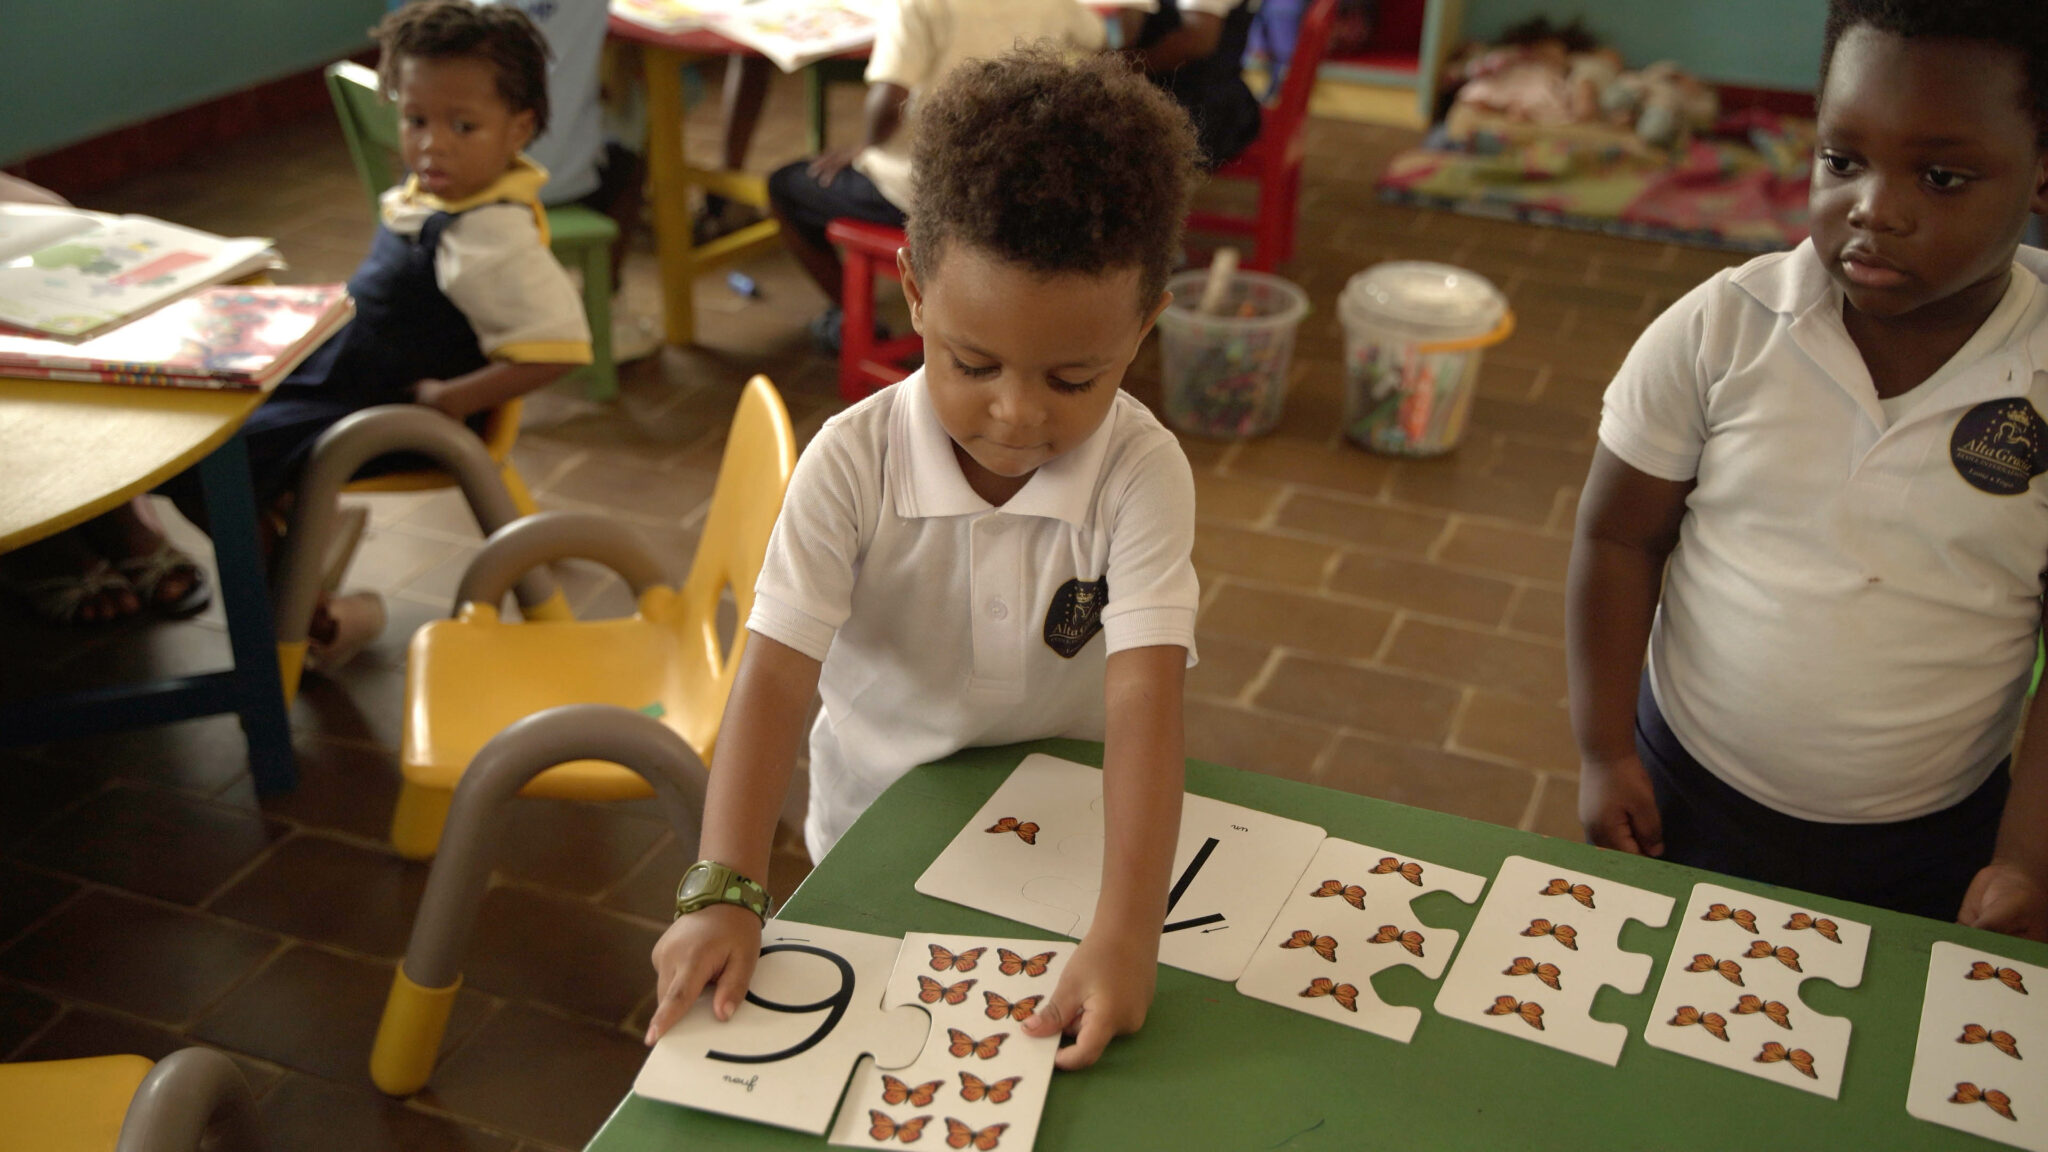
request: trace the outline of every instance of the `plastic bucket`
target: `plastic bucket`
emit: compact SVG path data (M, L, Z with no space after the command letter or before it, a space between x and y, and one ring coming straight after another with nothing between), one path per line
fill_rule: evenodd
M1302 289L1280 277L1249 271L1235 272L1218 315L1194 312L1209 272L1196 270L1175 275L1167 284L1175 299L1157 321L1162 343L1162 388L1166 420L1176 428L1196 435L1229 439L1258 436L1272 429L1283 408L1296 331L1309 306Z
M1338 303L1346 338L1345 434L1355 443L1377 452L1409 456L1439 455L1455 449L1465 427L1484 350L1512 333L1515 319L1506 299L1492 283L1476 273L1445 264L1407 261L1378 264L1352 277Z

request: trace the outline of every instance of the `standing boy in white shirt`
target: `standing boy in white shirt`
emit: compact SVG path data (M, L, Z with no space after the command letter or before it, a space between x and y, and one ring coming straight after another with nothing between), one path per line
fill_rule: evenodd
M726 1020L741 1002L759 949L761 879L813 695L825 705L811 733L810 851L821 856L885 786L911 768L969 746L1060 735L1105 738L1105 857L1098 914L1050 999L1023 1027L1029 1034L1075 1033L1057 1061L1069 1069L1091 1064L1113 1035L1138 1028L1151 1002L1183 783L1181 684L1192 653L1198 590L1190 556L1194 521L1193 477L1176 440L1119 383L1161 310L1197 168L1193 132L1179 107L1115 59L1096 57L1076 65L1043 50L964 64L925 101L915 160L920 176L900 272L926 352L926 368L829 420L800 459L756 589L751 640L734 685L713 764L698 866L735 898L681 915L655 948L658 1002L647 1037L651 1044L714 982L714 1013Z

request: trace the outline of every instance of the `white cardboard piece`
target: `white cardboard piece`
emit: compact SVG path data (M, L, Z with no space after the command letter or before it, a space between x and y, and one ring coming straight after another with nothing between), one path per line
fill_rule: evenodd
M2048 1075L2037 1066L2048 1054L2048 969L1954 943L1934 943L1906 1109L1912 1116L2034 1152L2048 1152Z

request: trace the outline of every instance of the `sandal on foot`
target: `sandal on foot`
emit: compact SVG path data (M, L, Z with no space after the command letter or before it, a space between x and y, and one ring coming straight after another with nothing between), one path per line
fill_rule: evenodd
M9 581L11 589L25 598L36 615L45 621L65 626L97 626L115 623L129 618L133 613L117 613L97 620L82 619L79 614L87 602L105 593L134 590L130 581L105 560L98 560L84 572L54 577Z
M166 541L146 555L131 557L116 562L115 567L132 587L145 610L165 619L184 619L204 611L211 602L211 592L204 572L194 559ZM156 593L165 580L181 574L186 575L190 582L188 590L174 602L160 602Z

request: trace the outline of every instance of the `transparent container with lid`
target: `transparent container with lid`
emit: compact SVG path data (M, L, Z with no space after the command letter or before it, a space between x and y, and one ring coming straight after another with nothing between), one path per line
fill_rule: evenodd
M1378 264L1352 277L1338 302L1346 339L1345 433L1353 442L1376 452L1408 456L1440 455L1456 448L1465 427L1484 350L1513 332L1514 316L1504 295L1488 280L1472 271L1440 263L1405 261Z

